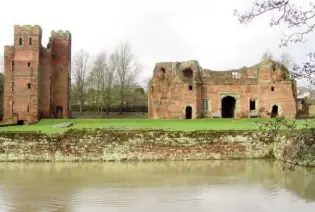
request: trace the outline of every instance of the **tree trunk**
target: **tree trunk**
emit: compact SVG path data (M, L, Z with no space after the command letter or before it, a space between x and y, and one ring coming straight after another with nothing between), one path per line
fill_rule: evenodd
M80 102L80 105L79 110L81 116L82 114L82 104Z
M120 105L120 114L123 114L123 109L124 99L123 90L121 87L120 96L120 100L121 98Z

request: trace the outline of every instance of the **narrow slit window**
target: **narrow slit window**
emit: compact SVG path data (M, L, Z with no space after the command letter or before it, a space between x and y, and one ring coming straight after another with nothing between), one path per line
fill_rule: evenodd
M271 91L274 91L274 87L271 87Z
M28 66L29 68L31 64L29 63L31 62L28 62Z
M12 116L14 112L14 102L12 101L10 101L11 113Z
M31 47L32 43L32 38L29 38L29 44Z
M29 112L29 104L27 107L27 112Z
M189 85L189 90L193 90L193 86L191 85Z
M23 42L22 38L20 36L19 41L19 46L22 46Z
M11 64L11 71L14 71L14 61L12 61Z
M11 90L13 93L14 89L14 82L11 82Z
M31 83L28 83L27 86L28 89L31 89Z

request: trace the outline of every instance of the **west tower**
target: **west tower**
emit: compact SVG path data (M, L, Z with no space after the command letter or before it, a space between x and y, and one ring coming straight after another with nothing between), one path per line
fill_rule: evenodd
M6 123L35 123L42 118L68 118L70 113L69 106L70 87L71 51L71 33L60 31L51 33L50 41L46 48L41 45L42 31L39 25L32 26L28 25L20 26L15 24L14 29L14 46L5 46L4 51L4 103L4 116L3 121Z

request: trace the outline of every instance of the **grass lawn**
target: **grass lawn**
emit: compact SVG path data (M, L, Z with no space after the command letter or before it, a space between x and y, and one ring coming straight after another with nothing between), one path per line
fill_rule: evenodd
M254 119L255 118L249 119L246 118L242 119L207 119L185 120L162 120L140 119L125 119L71 119L67 120L57 119L42 119L39 123L32 125L14 126L0 127L0 131L39 131L50 134L53 133L61 133L67 131L68 129L97 128L117 128L140 129L154 129L177 130L189 131L192 130L244 130L257 129L260 127L254 122L265 122L273 120L271 119L260 119L262 118ZM69 121L73 122L73 126L69 128L53 128L52 126L59 123ZM305 126L303 124L311 122L315 124L315 120L296 120L298 128L301 128Z

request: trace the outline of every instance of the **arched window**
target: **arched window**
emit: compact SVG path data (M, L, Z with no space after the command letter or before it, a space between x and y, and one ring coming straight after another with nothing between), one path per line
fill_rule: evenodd
M32 38L30 36L29 41L29 45L32 45Z
M189 68L183 70L183 74L186 79L192 79L193 75L193 71Z
M23 42L21 36L19 39L19 45L21 46Z
M166 72L164 68L160 68L159 71L159 77L162 81L163 79L164 81L165 77Z

